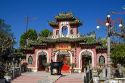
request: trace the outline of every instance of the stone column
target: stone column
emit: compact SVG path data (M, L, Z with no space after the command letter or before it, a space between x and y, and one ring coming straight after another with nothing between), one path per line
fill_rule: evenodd
M60 26L59 33L60 37L62 37L62 28Z
M70 30L69 26L67 26L68 29L67 36L71 35L70 34Z

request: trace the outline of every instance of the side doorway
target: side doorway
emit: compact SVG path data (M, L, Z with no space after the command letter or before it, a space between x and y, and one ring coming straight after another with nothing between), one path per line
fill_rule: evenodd
M92 53L88 51L84 51L86 52L81 53L81 70L83 73L84 69L85 67L86 69L86 67L91 65L92 63Z
M44 55L39 55L38 60L38 71L45 71L45 66L47 62L47 58L46 55L42 54Z

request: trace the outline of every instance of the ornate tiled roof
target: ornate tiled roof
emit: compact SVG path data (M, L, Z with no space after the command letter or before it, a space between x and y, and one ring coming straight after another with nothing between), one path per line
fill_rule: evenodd
M59 21L69 21L67 20L72 21L76 20L76 19L71 12L66 12L68 13L61 12L63 13L60 13L56 16L55 17L56 20Z
M58 27L58 23L54 21L49 21L49 25L53 27Z
M89 37L83 37L73 38L69 38L65 37L53 39L52 38L38 37L40 38L35 41L29 41L29 44L32 45L40 45L44 46L48 44L46 43L57 43L66 42L64 43L68 42L67 43L75 42L79 42L80 43L81 42L85 44L95 44L99 43L95 38Z
M85 39L83 37L75 38L67 38L65 37L53 39L51 38L44 38L43 37L39 38L39 39L35 41L31 41L30 44L39 44L40 45L46 43L53 43L66 42L85 42Z
M58 22L63 21L69 21L70 25L73 26L81 26L82 25L81 21L72 14L73 13L68 12L66 13L59 13L56 17L55 15L55 20L57 21L51 21L50 20L49 25L55 28L57 28L59 26L58 23Z

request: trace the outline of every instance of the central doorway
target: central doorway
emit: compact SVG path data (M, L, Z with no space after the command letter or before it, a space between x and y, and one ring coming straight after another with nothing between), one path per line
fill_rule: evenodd
M44 52L43 52L39 55L38 60L38 71L45 71L45 69L47 62L47 54Z
M57 56L57 62L63 62L65 64L69 65L70 63L70 56L64 55L65 54L61 54Z
M59 52L57 56L57 62L63 62L65 64L69 65L70 63L70 56L69 52L65 51L61 52Z
M56 61L59 62L63 62L62 70L60 71L65 72L69 72L70 70L70 64L73 62L71 61L72 55L67 51L60 51L57 53L57 57Z

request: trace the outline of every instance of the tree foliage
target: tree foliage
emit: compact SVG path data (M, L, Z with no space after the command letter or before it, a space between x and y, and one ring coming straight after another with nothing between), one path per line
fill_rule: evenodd
M13 33L12 33L10 28L11 26L5 23L4 20L0 19L0 52L4 51L2 50L6 50L6 49L11 47L12 45L13 47L14 41Z
M111 51L111 56L113 63L114 63L118 64L117 63L121 64L125 66L125 35L124 37L125 33L125 26L122 26L119 31L116 27L114 27L115 35L113 35L112 41L112 45L113 49ZM117 35L117 36L116 37L116 35Z
M14 43L15 43L13 34L11 30L11 26L9 24L5 23L5 21L1 19L0 20L0 58L1 60L0 61L4 61L9 58L6 57L8 57L13 49L12 50Z
M45 29L41 31L39 35L42 37L47 37L53 33L47 29Z
M117 46L116 44L111 52L111 57L114 63L119 63L123 65L125 65L125 44L118 44Z
M23 46L27 45L28 41L26 40L36 40L37 38L37 34L36 30L32 29L29 29L29 30L21 35L20 40L20 47L25 47Z

